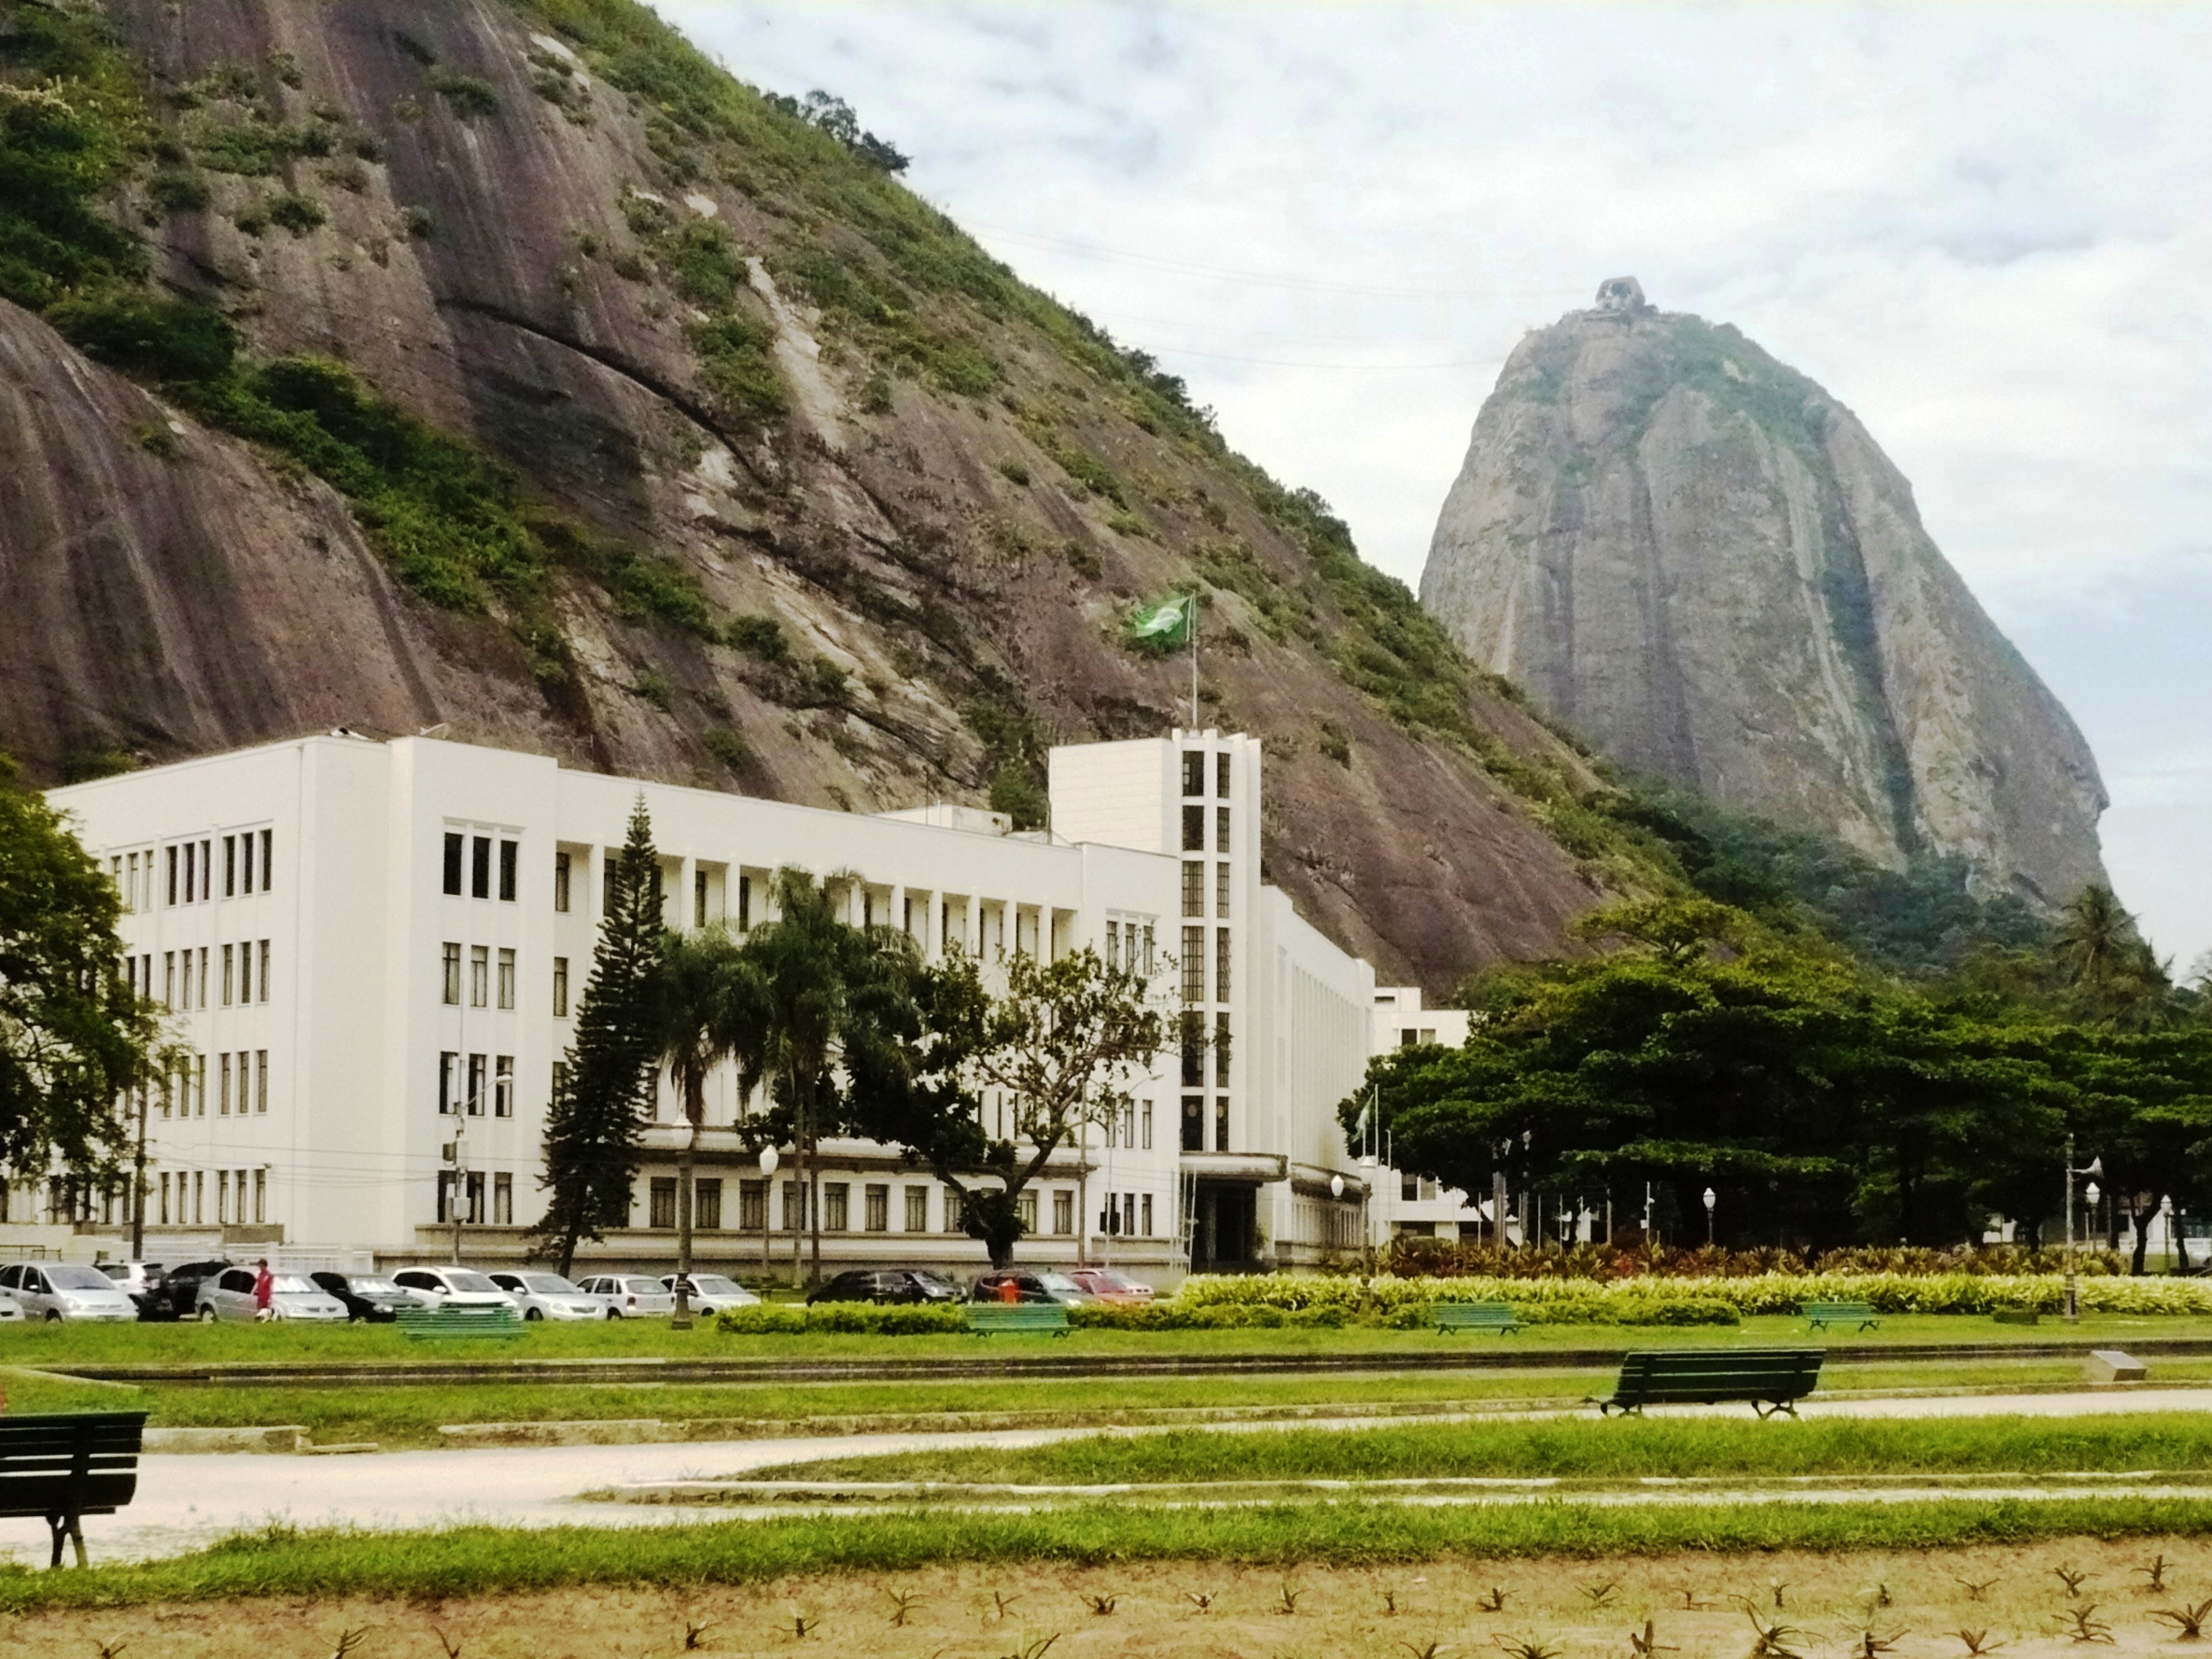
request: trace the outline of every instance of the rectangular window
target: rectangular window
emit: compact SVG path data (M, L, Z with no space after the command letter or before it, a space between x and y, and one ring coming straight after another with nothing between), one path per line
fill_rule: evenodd
M455 1051L441 1053L438 1097L438 1110L441 1115L454 1115L458 1109L460 1095L460 1055Z
M221 947L222 976L221 1005L227 1007L233 1004L235 947L227 944Z
M500 1055L496 1057L494 1072L494 1116L501 1118L513 1117L514 1093L514 1062L512 1056Z
M268 1108L269 1057L266 1050L256 1051L255 1074L255 1115L266 1115Z
M693 883L693 927L705 927L707 922L708 875L705 870L695 870Z
M617 864L617 854L602 851L600 860L602 878L602 888L600 903L600 913L602 916L612 913L615 906L615 875Z
M694 1181L694 1227L700 1230L720 1231L723 1225L721 1217L723 1183L721 1178L707 1178Z
M1035 1233L1037 1229L1038 1210L1037 1194L1032 1192L1025 1192L1017 1196L1015 1203L1016 1218L1025 1234Z
M924 1233L928 1231L929 1190L926 1186L907 1186L904 1190L904 1213L903 1231L910 1233Z
M242 1004L254 1002L253 944L250 941L239 945L240 977L240 989L239 999Z
M230 1171L217 1171L217 1219L218 1225L227 1225L230 1220Z
M1073 1233L1073 1193L1067 1190L1057 1190L1053 1194L1053 1234L1064 1236Z
M184 901L188 905L195 901L197 861L197 843L188 843L184 846L185 859Z
M1183 793L1186 796L1202 796L1205 791L1205 757L1203 751L1192 750L1183 754Z
M1225 806L1216 808L1216 834L1215 852L1225 855L1231 851L1231 809Z
M260 854L260 890L264 892L271 890L273 876L273 830L264 829L259 832Z
M469 979L469 1006L482 1009L488 1005L490 959L489 946L470 946Z
M1183 999L1187 1005L1205 1001L1205 970L1204 928L1197 927L1185 927L1183 930L1183 949L1181 968Z
M494 1177L492 1222L496 1226L510 1226L513 1225L513 1186L511 1173L500 1172Z
M1215 756L1216 776L1216 795L1225 800L1229 797L1231 777L1231 755L1223 751Z
M1109 920L1106 925L1106 965L1111 969L1119 969L1121 966L1121 927L1117 920Z
M889 1186L884 1184L869 1184L864 1189L864 1230L871 1233L887 1233L889 1229Z
M199 996L197 1007L206 1009L208 999L211 960L209 947L202 947L198 953L199 979Z
M1179 1040L1181 1062L1181 1080L1184 1087L1201 1086L1204 1080L1205 1030L1203 1015L1196 1011L1186 1011L1182 1015Z
M498 863L498 898L500 901L512 902L516 900L519 846L513 840L502 839L499 843Z
M1186 805L1183 808L1182 846L1184 851L1204 851L1205 810L1202 805Z
M568 1011L568 957L557 955L553 960L553 1012L557 1017L567 1017Z
M195 1171L192 1175L192 1225L201 1225L203 1221L204 1172ZM180 1191L180 1211L182 1207L182 1199Z
M449 896L462 895L464 838L460 832L447 831L443 838L442 891Z
M943 1215L944 1230L946 1234L959 1234L965 1232L965 1205L959 1194L949 1189L945 1192Z
M1231 866L1225 859L1215 865L1215 917L1220 920L1227 920L1230 915L1231 884Z
M250 832L240 837L243 858L243 890L249 894L256 892L255 836Z
M115 864L119 874L118 884L123 898L123 910L127 913L134 911L138 878L139 855L134 852L127 855L127 860L118 859Z
M745 1232L763 1232L766 1225L766 1182L760 1180L741 1180L739 1184L739 1230Z
M1146 1237L1154 1237L1154 1195L1150 1193L1141 1195L1141 1234Z
M481 1053L470 1053L468 1058L467 1092L466 1102L468 1115L480 1116L484 1114L487 1071L487 1056Z
M845 1232L849 1230L849 1183L833 1182L823 1186L823 1226L826 1231Z
M781 1185L781 1230L791 1234L804 1231L805 1226L805 1189L804 1184L796 1180L786 1180Z
M556 852L554 862L553 908L558 913L568 913L570 906L571 855L567 852Z
M451 1170L440 1171L438 1178L436 1220L439 1225L450 1224L454 1217L454 1188L456 1175Z
M166 903L172 907L178 903L178 848L173 845L165 849L166 879Z
M1184 1095L1182 1102L1181 1150L1196 1152L1204 1150L1203 1097L1198 1095Z
M1215 1123L1214 1150L1224 1152L1230 1150L1229 1127L1229 1102L1226 1096L1217 1096L1215 1102Z
M470 897L477 899L488 899L491 894L491 838L484 836L471 837L470 858Z
M551 1084L551 1098L556 1100L562 1097L567 1087L569 1079L569 1066L566 1061L556 1061L552 1065Z
M259 1000L265 1002L270 1001L271 990L270 983L271 941L264 939L259 943Z
M195 1116L204 1117L207 1090L207 1057L203 1053L195 1056L193 1061L194 1091L196 1101Z
M231 1115L231 1054L226 1051L218 1056L218 1116Z
M1218 1002L1227 1002L1231 996L1231 934L1227 927L1217 929L1215 936L1215 980L1213 999Z
M656 1177L651 1179L650 1188L648 1227L656 1230L673 1230L677 1225L677 1208L678 1184L676 1178Z
M458 1006L460 1002L460 946L458 942L447 941L441 945L441 1003L450 1006Z
M176 1005L175 997L177 988L176 952L170 951L163 954L163 984L161 1001L165 1011L173 1011Z
M1213 1045L1214 1064L1214 1085L1218 1088L1230 1087L1231 1040L1231 1015L1223 1011L1216 1015Z
M749 876L740 875L738 885L738 931L749 931L750 927L751 893L751 884Z
M193 996L194 984L193 952L188 949L182 953L183 966L183 988L182 1006L188 1010L194 1006Z
M234 897L236 892L237 870L236 835L226 835L222 840L224 862L224 894L226 898Z
M1187 917L1202 917L1205 913L1205 863L1195 859L1183 861L1182 875L1182 913Z
M471 1225L482 1225L486 1215L486 1178L483 1172L471 1172L467 1175L467 1206L466 1223Z
M266 1195L267 1173L265 1169L257 1168L253 1173L253 1218L256 1224L264 1223L266 1219Z
M515 985L516 954L512 948L502 948L498 951L497 970L497 1007L511 1010L515 1005Z
M1141 1150L1151 1150L1154 1146L1154 1108L1152 1100L1144 1100L1141 1105Z

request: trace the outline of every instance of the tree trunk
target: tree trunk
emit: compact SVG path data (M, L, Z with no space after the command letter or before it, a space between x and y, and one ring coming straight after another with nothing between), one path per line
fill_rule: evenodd
M2143 1276L2146 1271L2149 1220L2158 1213L2154 1207L2145 1209L2138 1201L2130 1205L2128 1215L2135 1235L2131 1263L2131 1276Z
M704 1116L704 1076L686 1076L684 1106L686 1132L679 1152L678 1170L678 1206L679 1256L672 1329L690 1329L690 1277L693 1268L693 1157L696 1134Z

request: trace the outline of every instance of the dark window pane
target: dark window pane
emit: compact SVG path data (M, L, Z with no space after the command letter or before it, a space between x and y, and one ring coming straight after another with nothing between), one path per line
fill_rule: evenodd
M473 838L471 852L471 897L484 899L490 897L491 838L480 836Z
M1205 788L1205 758L1203 752L1187 750L1183 757L1183 794L1187 796L1203 795Z
M517 883L518 843L503 839L499 844L499 864L498 897L500 900L511 902L516 899Z
M462 891L463 836L456 832L447 832L444 837L443 860L443 893L458 897Z
M1204 850L1205 810L1202 806L1187 805L1183 810L1183 849L1186 851L1200 851Z

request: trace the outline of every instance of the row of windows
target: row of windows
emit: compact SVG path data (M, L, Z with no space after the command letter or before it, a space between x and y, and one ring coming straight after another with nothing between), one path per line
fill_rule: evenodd
M1207 779L1206 752L1201 750L1186 750L1183 756L1183 793L1185 797L1205 795ZM1232 757L1226 751L1215 754L1215 794L1224 800L1229 796L1232 773Z
M478 1008L489 1007L493 987L493 947L478 945L469 947L468 965L469 1006ZM441 947L441 1002L449 1007L462 1005L462 945L457 941L444 941ZM497 1006L507 1011L515 1008L516 951L503 946L497 951ZM565 1002L566 958L560 961L555 999Z
M1182 1122L1181 1150L1197 1152L1205 1150L1206 1100L1203 1095L1184 1095L1182 1101ZM1213 1151L1230 1151L1229 1101L1225 1096L1217 1096L1214 1103L1213 1121Z
M1206 979L1207 964L1206 929L1196 925L1183 927L1183 949L1180 961L1183 1000L1186 1005L1208 1001ZM1214 931L1214 982L1212 1000L1220 1003L1231 1000L1231 930L1223 927Z
M449 830L443 837L442 891L451 897L464 894L464 867L466 863L468 896L478 899L491 899L493 888L493 838L483 835L471 837ZM512 903L517 898L519 843L502 838L497 843L497 899Z
M269 1051L262 1049L222 1052L216 1056L213 1070L218 1116L266 1115L269 1102ZM162 1077L161 1114L163 1118L203 1118L209 1115L210 1056L203 1053L185 1056L180 1064Z
M217 1225L259 1224L267 1222L267 1168L229 1170L206 1171L176 1172L174 1177L174 1212L172 1207L173 1176L165 1172L160 1176L155 1196L158 1225L199 1226L210 1223L208 1199L213 1198L213 1222Z
M111 875L127 913L154 909L157 879L166 906L204 902L217 897L217 865L215 838L179 843L161 849L160 866L154 849L111 857ZM270 891L273 881L273 830L264 830L220 836L220 890L224 898Z
M1218 1088L1230 1087L1232 1049L1231 1016L1225 1011L1217 1013L1210 1039L1204 1014L1191 1010L1183 1015L1180 1035L1182 1083L1186 1088L1206 1084L1206 1059L1210 1051L1213 1060L1213 1085Z
M219 1003L225 1007L270 1001L272 941L266 939L222 945L217 955L211 955L211 946L162 953L160 999L165 1011L205 1009L217 987L216 969L219 964ZM151 952L124 959L133 992L147 1001L155 998L155 963Z
M820 1185L821 1231L835 1234L853 1232L852 1183L830 1180ZM724 1182L718 1178L696 1178L693 1188L694 1230L711 1232L722 1230ZM647 1224L650 1229L669 1230L678 1226L678 1178L656 1176L649 1183ZM738 1184L737 1231L756 1234L767 1230L767 1181L741 1180ZM892 1187L870 1182L861 1186L861 1232L882 1234L890 1232ZM778 1230L790 1234L807 1232L807 1183L788 1179L780 1184ZM909 1184L902 1189L902 1233L928 1234L931 1187ZM1152 1196L1127 1194L1111 1196L1100 1223L1111 1215L1118 1230L1126 1214L1132 1229L1141 1214L1144 1236L1152 1234ZM1071 1189L1053 1190L1050 1234L1063 1236L1073 1234L1074 1194ZM946 1191L943 1209L943 1233L964 1234L966 1224L959 1194ZM1038 1232L1038 1193L1027 1191L1016 1198L1016 1214L1030 1233Z
M1207 809L1201 805L1185 804L1183 809L1182 830L1182 851L1201 852L1208 850L1205 840ZM1231 837L1231 808L1222 805L1214 810L1216 836L1213 851L1226 855L1233 850Z
M446 1052L441 1053L438 1110L441 1115L484 1116L488 1100L494 1117L508 1118L513 1115L515 1089L513 1056Z
M482 1172L456 1172L449 1169L439 1176L437 1219L440 1224L451 1224L455 1218L456 1185L458 1181L462 1222L478 1226L485 1223L486 1176ZM490 1178L490 1224L506 1227L513 1224L512 1176L501 1171Z
M1108 968L1118 969L1126 968L1132 972L1141 971L1148 975L1156 972L1155 929L1154 924L1109 919L1106 924L1106 960Z
M1186 917L1203 917L1206 913L1206 863L1202 860L1185 860L1183 866L1182 913ZM1214 864L1214 914L1217 919L1227 920L1230 915L1231 893L1231 865L1225 860Z

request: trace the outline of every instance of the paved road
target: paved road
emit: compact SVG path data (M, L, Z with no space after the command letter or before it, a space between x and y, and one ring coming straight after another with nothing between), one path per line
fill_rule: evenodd
M304 1527L343 1525L380 1529L413 1529L473 1521L513 1526L665 1526L733 1518L733 1511L578 1502L577 1494L621 1485L734 1476L777 1465L921 1449L1032 1446L1099 1433L1157 1433L1167 1429L1042 1429L940 1434L868 1435L661 1445L425 1451L354 1457L152 1456L143 1458L138 1498L122 1514L86 1520L87 1545L97 1561L148 1558L182 1553L235 1531L277 1519ZM2174 1388L2083 1393L1808 1401L1805 1417L2058 1416L2208 1409L2212 1391ZM45 1559L45 1528L35 1521L0 1521L0 1551L36 1564ZM1354 1429L1380 1426L1373 1418L1218 1426L1225 1432L1273 1432L1288 1428ZM1736 1407L1668 1408L1654 1415L1744 1415ZM1883 1496L1934 1496L1933 1488ZM2053 1497L2052 1489L2036 1488L2023 1495Z

